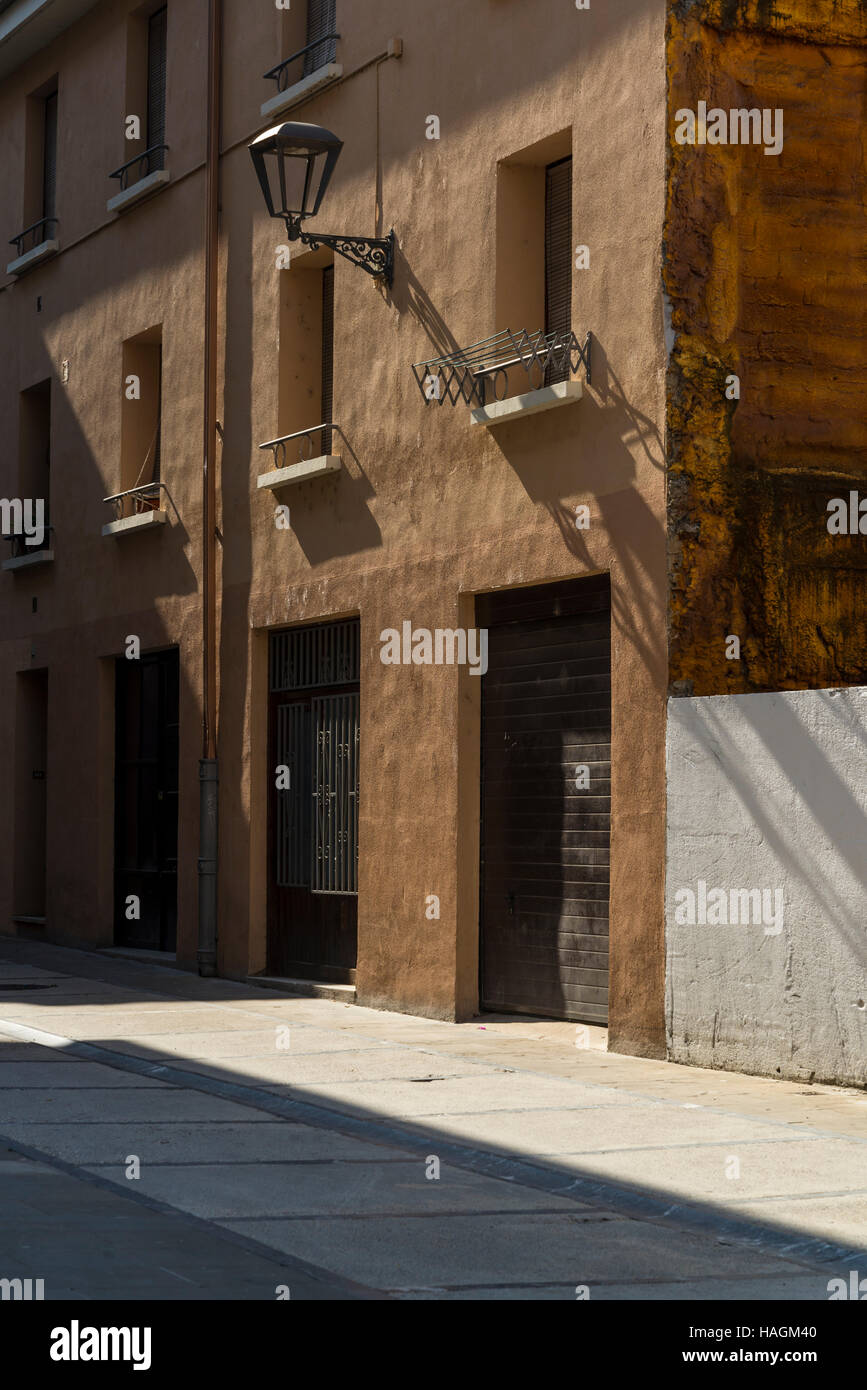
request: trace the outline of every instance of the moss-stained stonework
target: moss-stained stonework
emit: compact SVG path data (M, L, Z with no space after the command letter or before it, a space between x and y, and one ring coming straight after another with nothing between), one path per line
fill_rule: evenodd
M854 489L867 498L867 83L867 0L673 0L668 16L669 152L664 275L674 337L669 369L668 417L671 679L676 692L704 694L867 683L867 536L831 536L827 529L827 502ZM674 139L676 110L707 107L783 110L784 146L779 156L766 155L761 145L678 145ZM726 635L741 637L741 661L726 660ZM731 373L740 378L740 400L727 400L724 388Z

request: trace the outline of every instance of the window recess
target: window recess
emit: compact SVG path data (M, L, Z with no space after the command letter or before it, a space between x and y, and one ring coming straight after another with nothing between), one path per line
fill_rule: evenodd
M288 110L318 88L335 81L342 76L343 68L337 61L337 42L340 36L336 29L336 0L308 0L305 15L303 3L284 12L281 33L283 51L290 50L290 55L264 74L265 79L276 82L277 93L262 105L261 114L265 116Z

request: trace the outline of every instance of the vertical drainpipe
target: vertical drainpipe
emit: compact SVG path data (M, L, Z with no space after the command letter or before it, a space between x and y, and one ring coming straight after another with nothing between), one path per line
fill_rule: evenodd
M219 147L220 133L222 0L208 0L208 109L205 250L204 420L203 449L203 538L202 623L203 672L202 707L202 756L199 763L200 813L198 875L198 974L212 977L216 972L217 944L218 778L216 732L217 710L216 551L217 343L217 308L219 189Z

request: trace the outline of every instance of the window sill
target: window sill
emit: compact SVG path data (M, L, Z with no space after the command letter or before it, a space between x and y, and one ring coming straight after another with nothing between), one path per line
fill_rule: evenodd
M489 426L546 411L582 399L584 386L578 381L569 381L521 394L471 411L471 424Z
M170 172L164 169L154 171L107 201L106 207L108 212L120 212L142 200L170 181Z
M271 471L258 477L257 484L258 489L268 489L276 493L289 486L331 473L338 472L342 466L342 456L326 455L302 461L296 464Z
M166 524L168 514L162 510L154 510L119 519L104 525L101 532L102 536L119 536L148 529Z
M343 68L341 64L329 63L318 69L284 91L262 104L260 113L263 118L283 112L298 104L318 89L335 81L343 75Z
M6 267L7 274L18 275L54 255L59 249L59 242L55 238L44 241L30 251L8 263Z

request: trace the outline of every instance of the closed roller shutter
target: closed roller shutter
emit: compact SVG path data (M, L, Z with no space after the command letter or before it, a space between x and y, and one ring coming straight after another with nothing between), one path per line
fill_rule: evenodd
M321 381L322 423L330 423L333 415L334 324L334 266L324 268L322 275L322 373ZM332 433L329 429L323 432L322 451L326 455L331 453Z
M336 57L336 39L324 37L334 33L336 28L336 0L308 0L307 31L307 44L316 44L307 53L305 57L304 73L307 75L334 61Z
M546 172L545 244L545 333L568 333L571 327L572 259L572 157L547 166ZM550 365L546 373L546 385L569 379L568 364L563 367Z
M482 680L481 1003L487 1009L607 1023L610 830L610 595L607 575L478 598L477 623L489 629L488 670ZM576 786L576 770L587 764L591 780L585 790Z
M147 148L164 144L166 127L167 8L163 7L150 17L148 28L147 109ZM163 169L165 156L161 153L152 157L150 161L150 170Z

